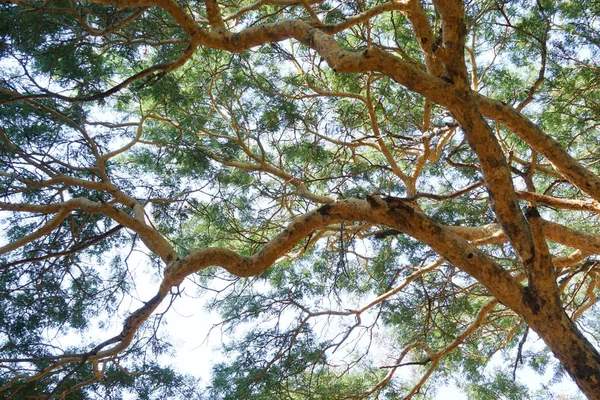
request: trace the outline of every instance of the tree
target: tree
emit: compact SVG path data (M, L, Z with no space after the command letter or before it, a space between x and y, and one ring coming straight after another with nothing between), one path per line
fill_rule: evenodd
M0 206L4 236L0 249L0 393L10 398L117 398L127 390L141 397L200 396L193 380L151 360L169 348L160 332L160 319L183 290L194 290L222 315L229 361L215 366L213 379L205 394L208 398L240 399L424 398L453 375L473 399L536 397L514 379L520 361L542 371L558 359L558 374L566 372L589 399L600 399L600 369L598 307L600 185L598 123L600 119L598 2L410 0L337 2L324 0L191 1L157 0L8 0L1 4ZM136 300L137 277L130 268L129 254L139 248L148 253L148 270L157 278L154 297ZM483 371L491 357L503 351L512 360L491 376ZM84 336L109 326L112 319L123 325L118 334L99 339ZM525 346L531 330L548 346L539 352Z

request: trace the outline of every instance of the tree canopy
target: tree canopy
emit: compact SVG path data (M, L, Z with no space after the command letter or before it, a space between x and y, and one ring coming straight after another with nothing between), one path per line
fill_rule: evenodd
M596 1L418 0L5 0L0 3L0 353L0 396L6 398L154 398L273 399L430 398L438 387L452 381L472 399L548 398L549 391L533 392L517 378L522 366L571 377L587 398L600 399L599 309L600 199L600 3ZM159 360L171 348L161 320L183 292L196 296L198 304L220 313L225 358L201 384ZM137 295L142 275L151 276L152 296ZM144 271L134 271L131 254L144 252ZM499 367L486 369L493 356ZM539 336L545 346L530 345Z

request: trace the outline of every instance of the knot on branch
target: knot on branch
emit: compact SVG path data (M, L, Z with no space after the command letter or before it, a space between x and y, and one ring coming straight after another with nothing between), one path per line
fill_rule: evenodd
M328 204L326 204L317 209L317 212L321 215L325 216L326 215L330 215L333 207L329 202Z
M526 218L529 220L533 218L541 218L539 212L536 207L532 206L528 206L525 213Z
M366 199L367 201L373 209L376 209L387 208L388 206L387 202L380 197L379 196L371 195L367 195Z
M390 196L386 196L386 197L382 199L385 201L390 209L399 208L410 210L413 210L414 199L410 198L405 198Z

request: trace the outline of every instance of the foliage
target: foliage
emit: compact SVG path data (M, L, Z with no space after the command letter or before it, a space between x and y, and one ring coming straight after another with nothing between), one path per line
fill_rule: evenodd
M546 388L535 394L519 378L523 363L540 374L570 375L586 396L594 392L585 383L600 376L598 309L600 179L600 98L598 2L520 1L301 1L217 2L106 0L8 1L0 4L0 300L0 392L4 398L162 398L261 399L430 398L446 383L457 385L470 399L553 397ZM184 289L196 292L198 304L221 314L225 361L214 366L212 380L199 382L158 361L171 350L161 319ZM144 273L135 270L135 253L146 252ZM585 374L575 366L584 356L594 361ZM137 292L153 284L154 297L139 299ZM550 348L535 348L538 335Z

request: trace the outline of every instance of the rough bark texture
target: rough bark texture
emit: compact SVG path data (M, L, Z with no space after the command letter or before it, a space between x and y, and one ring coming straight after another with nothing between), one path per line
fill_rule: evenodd
M85 100L105 97L135 81L160 71L164 74L181 68L200 46L231 52L242 52L266 44L292 39L312 48L336 73L374 73L383 75L424 97L430 106L435 103L449 111L464 133L476 157L498 223L477 228L442 226L420 211L414 200L372 195L365 199L333 200L330 196L310 193L303 181L258 159L248 163L226 160L222 164L251 171L260 171L277 177L292 185L301 197L322 205L292 221L287 228L272 238L254 254L247 257L225 248L204 248L180 258L171 244L145 217L143 204L119 190L104 173L99 180L78 179L62 175L35 185L72 185L108 193L115 199L113 204L78 198L42 205L0 202L0 210L54 215L36 232L0 248L0 254L11 252L51 232L76 210L105 215L138 235L151 252L159 256L166 266L163 280L155 297L126 319L121 333L97 346L88 354L66 355L32 377L37 378L68 363L105 358L117 354L130 344L137 330L174 288L187 277L210 266L218 266L241 278L260 275L310 235L329 226L346 221L356 221L389 227L427 244L442 257L481 283L493 297L517 314L541 337L590 399L600 399L600 355L563 310L555 267L561 261L552 258L546 240L572 247L585 254L600 253L600 236L581 232L541 218L535 205L542 204L563 209L599 212L600 178L564 150L560 144L512 106L474 92L465 60L466 26L464 4L458 0L433 1L441 20L440 44L435 46L436 35L421 2L411 0L382 3L338 24L327 25L314 20L283 20L230 30L228 23L238 17L222 15L218 0L205 0L207 22L191 13L174 0L92 0L93 3L115 7L149 7L163 9L188 36L188 46L177 61L144 70L105 93ZM489 119L503 125L550 162L555 172L589 195L591 200L566 200L537 193L533 187L516 192L513 182L514 175ZM380 46L370 45L358 52L345 50L334 35L391 11L404 13L412 25L425 61L425 66L411 64ZM509 243L522 264L523 273L510 272L478 247L484 243ZM103 171L106 160L129 149L141 135L142 120L138 137L127 147L98 158L98 168ZM407 186L412 185L410 196L415 196L415 178L392 163ZM529 201L530 207L527 213L522 212L519 200ZM17 98L19 93L4 90L2 95ZM7 149L13 146L4 134L2 138ZM381 151L393 162L392 152ZM76 101L61 94L60 100ZM379 134L380 149L385 145Z

